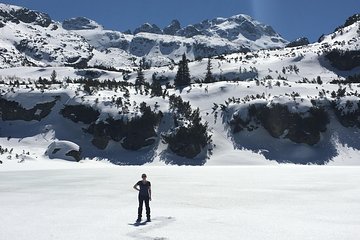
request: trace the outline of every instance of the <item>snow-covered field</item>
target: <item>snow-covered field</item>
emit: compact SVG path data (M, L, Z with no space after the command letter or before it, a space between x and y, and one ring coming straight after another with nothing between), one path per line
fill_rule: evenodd
M360 167L326 167L282 165L278 166L244 167L118 167L102 165L102 168L14 171L0 170L0 240L56 240L141 239L213 239L290 240L294 239L303 240L313 239L318 240L357 240L360 234ZM148 173L148 180L152 182L153 198L151 205L153 222L134 227L137 210L137 192L131 188L143 172Z

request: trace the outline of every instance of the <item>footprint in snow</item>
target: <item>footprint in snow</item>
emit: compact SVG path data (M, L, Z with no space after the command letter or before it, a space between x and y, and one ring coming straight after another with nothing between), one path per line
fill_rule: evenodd
M140 228L136 230L127 234L128 236L136 239L147 240L168 240L168 238L164 237L152 237L146 236L147 233L152 231L156 229L162 228L175 221L175 217L155 217L157 218L153 218L151 222L145 222L137 224L128 224L136 227L145 226Z

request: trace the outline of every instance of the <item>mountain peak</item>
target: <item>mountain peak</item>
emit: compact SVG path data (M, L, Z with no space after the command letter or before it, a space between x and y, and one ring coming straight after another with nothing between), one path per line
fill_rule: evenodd
M53 22L48 14L32 10L25 8L7 4L0 3L0 20L4 23L8 22L8 21L16 23L24 22L25 23L32 23L36 25L39 25L43 27L47 27Z
M360 21L360 14L354 14L345 21L345 24L340 26L335 29L335 32L341 29L342 28L348 27L349 26L355 23Z
M62 24L62 27L67 30L90 30L100 28L102 28L102 26L96 22L92 20L85 17L75 17L77 18L73 18L65 20L64 21Z
M263 24L255 20L251 17L247 15L243 14L239 14L228 18L221 17L215 18L211 20L206 20L196 24L186 27L188 31L183 31L177 32L181 35L183 35L183 32L188 33L190 29L191 35L187 34L187 37L191 37L195 35L216 36L232 41L239 39L247 39L253 41L255 41L265 36L268 37L272 37L275 41L286 42L271 26Z
M175 35L177 31L179 31L181 29L181 25L179 21L175 19L171 21L170 25L169 25L163 29L164 34L171 35Z
M134 35L136 35L138 33L142 32L158 34L163 34L162 30L157 26L158 25L148 23L144 23L144 24L134 30Z

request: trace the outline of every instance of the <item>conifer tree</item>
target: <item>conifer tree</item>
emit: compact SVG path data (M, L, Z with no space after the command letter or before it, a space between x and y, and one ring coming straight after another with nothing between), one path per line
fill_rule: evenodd
M50 78L52 83L55 83L56 82L57 74L55 70L53 70L52 74L51 72L51 77Z
M160 81L156 79L154 79L150 87L151 89L151 96L162 96L163 92L162 91L162 87Z
M142 67L140 66L137 72L137 76L135 82L135 89L137 93L140 88L141 93L142 91L142 86L144 85L145 81L144 72L143 74Z
M179 64L178 71L176 75L174 83L176 87L182 87L190 85L191 81L190 77L190 73L186 56L185 52L182 57L182 59Z
M212 67L211 60L210 58L208 59L207 70L206 75L204 81L204 83L211 83L215 81L215 80L212 73Z

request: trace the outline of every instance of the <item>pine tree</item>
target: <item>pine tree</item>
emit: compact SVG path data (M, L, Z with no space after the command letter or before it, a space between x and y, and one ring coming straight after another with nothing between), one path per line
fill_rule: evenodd
M57 74L55 70L54 69L51 75L51 79L50 77L52 83L55 83L56 82Z
M190 85L191 81L190 77L190 73L186 56L186 55L184 52L182 59L179 64L178 71L176 75L174 83L176 87L181 87Z
M143 71L141 67L140 67L137 72L137 79L136 77L135 85L139 86L144 84L145 83L145 79Z
M212 73L212 67L211 60L210 58L208 59L207 70L206 75L204 81L204 83L211 83L215 81L215 80Z
M155 81L154 79L150 87L151 89L151 96L162 96L163 92L162 91L162 87L160 81L155 79Z
M137 76L135 82L135 88L136 92L137 92L139 88L142 93L142 91L141 86L144 85L145 81L144 74L142 70L142 66L141 68L140 66L137 72Z

